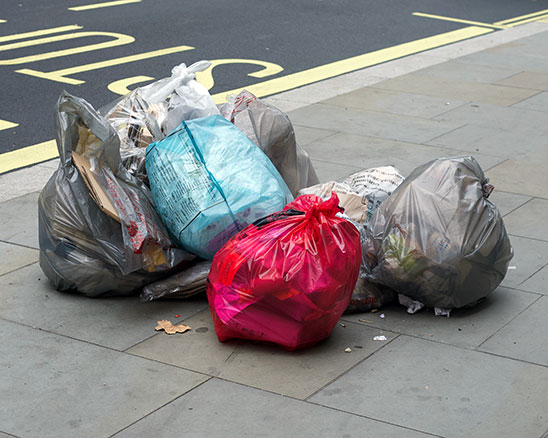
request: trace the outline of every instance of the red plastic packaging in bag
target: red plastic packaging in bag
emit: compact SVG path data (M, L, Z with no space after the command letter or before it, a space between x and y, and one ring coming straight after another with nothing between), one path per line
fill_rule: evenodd
M277 343L289 351L310 346L327 337L348 305L358 276L361 260L360 234L354 225L336 215L339 211L337 194L333 193L331 198L325 202L315 195L302 195L282 210L256 222L237 234L222 247L214 257L208 280L207 293L217 335L221 342L234 338L247 339Z

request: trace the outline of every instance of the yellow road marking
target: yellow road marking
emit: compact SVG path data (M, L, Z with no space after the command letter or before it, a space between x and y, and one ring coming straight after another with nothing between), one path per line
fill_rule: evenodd
M508 25L511 23L517 22L521 22L524 20L534 17L547 14L548 13L548 9L547 9L545 10L544 10L528 14L496 22L495 24L502 25Z
M217 104L224 102L229 94L237 94L244 88L256 95L261 97L285 91L381 63L492 32L494 26L485 27L471 26L465 28L429 37L339 61L248 86L216 94L212 96ZM28 69L17 70L21 73L62 82L79 84L85 82L64 77L64 75L78 73L162 55L168 53L159 53L165 51L173 52L194 49L188 46L178 46L178 47L140 54L46 73ZM0 174L12 170L51 159L57 157L57 151L55 141L51 140L9 152L0 154ZM548 18L548 10L496 22L495 25L514 27L525 22ZM120 80L114 89L121 90ZM148 78L143 76L124 79ZM132 84L126 81L125 87Z
M58 152L55 140L51 140L40 143L20 149L5 153L0 155L0 174L15 169L52 159L58 157Z
M16 70L17 73L25 74L41 78L73 85L77 85L85 83L86 81L67 77L66 76L75 74L104 68L157 57L169 54L192 50L194 47L184 45L142 53L88 64L58 70L49 72L43 72L31 69L24 69Z
M525 24L530 22L539 21L546 19L548 16L548 14L545 13L545 14L526 19L508 24L508 27L514 27L516 26Z
M260 78L271 76L283 71L283 68L277 64L258 60L248 59L218 59L214 60L210 60L211 66L203 72L196 72L196 79L208 90L214 87L214 80L212 74L212 70L219 65L232 64L246 64L262 66L263 68L255 72L249 73L248 76Z
M492 29L473 26L429 37L368 53L284 76L248 86L227 91L213 95L214 103L223 103L229 94L237 94L244 88L258 97L274 94L347 73L430 49L492 32Z
M0 119L0 131L3 130L17 127L18 125L19 124L15 123Z
M461 19L444 16L430 14L418 12L413 12L412 15L417 16L436 19L440 20L460 23L472 25L477 26L493 28L498 29L505 29L509 26L499 25L493 24L480 22Z
M22 33L9 35L5 36L0 36L0 42L3 42L35 37L50 34L64 32L71 30L75 30L82 29L84 26L74 25L65 26L43 29L41 30Z
M124 34L108 32L89 31L91 32L80 32L41 38L8 44L0 45L0 52L26 47L44 44L59 41L78 38L94 36L105 36L114 38L113 40L100 43L93 44L67 49L49 52L17 58L5 60L0 60L0 65L13 65L33 62L80 53L129 44L135 41L133 37Z
M141 2L141 0L116 0L118 1L114 1L92 4L73 7L69 7L68 10L77 11L81 11L94 9L108 7L121 5Z
M152 80L154 80L154 77L144 76L134 76L115 81L111 83L107 86L107 89L116 94L122 95L126 95L131 91L127 87L134 84Z

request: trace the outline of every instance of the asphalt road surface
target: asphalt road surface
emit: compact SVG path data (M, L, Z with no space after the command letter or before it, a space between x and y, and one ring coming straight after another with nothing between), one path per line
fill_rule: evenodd
M126 90L169 75L172 67L182 62L188 65L202 59L213 60L214 68L200 79L220 102L223 92L265 83L260 95L270 94L363 67L358 61L342 66L340 61L388 48L454 31L465 30L494 31L527 19L526 15L548 11L548 0L419 0L352 1L348 0L248 1L243 0L190 2L179 0L123 0L110 5L102 0L0 0L0 165L9 152L50 140L55 136L53 129L53 108L62 89L86 99L97 108L115 99ZM14 161L13 153L8 170L28 165L28 161ZM461 39L471 36L466 33L457 37ZM315 75L306 75L307 71L317 71ZM432 45L440 44L434 37ZM328 65L319 73L317 68Z

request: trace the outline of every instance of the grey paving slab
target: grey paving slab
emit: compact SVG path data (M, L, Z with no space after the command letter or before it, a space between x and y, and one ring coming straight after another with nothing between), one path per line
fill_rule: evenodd
M510 267L505 278L502 283L503 286L518 288L519 285L547 264L548 264L548 242L510 235L510 239L514 252L514 256L509 265Z
M539 295L499 287L480 304L471 309L457 309L452 311L450 318L440 316L436 317L431 309L424 309L415 314L408 314L405 307L397 305L390 306L376 313L371 313L344 315L344 320L395 332L419 337L449 344L471 348L475 348L491 336L537 299ZM384 318L379 317L382 313Z
M6 241L28 246L34 248L39 248L38 239L38 191L15 199L0 203L0 223L10 225L0 227L0 240Z
M416 167L436 158L469 155L469 153L452 149L429 146L386 139L341 133L326 138L307 145L308 154L314 159L350 166L357 166L361 169L379 166L394 165L405 177ZM473 153L475 157L485 169L495 166L503 161L503 158L477 153Z
M537 301L488 340L480 347L481 350L490 352L501 355L548 366L548 324L546 324L546 317L548 313L548 297L544 296Z
M528 196L500 191L496 186L495 189L489 197L489 200L493 202L498 209L502 216L504 216L516 209L527 202L532 198Z
M319 406L217 379L213 379L171 403L125 430L115 435L116 438L133 437L167 437L182 436L186 438L277 437L340 437L344 438L357 437L394 438L405 437L416 438L430 436L425 434Z
M496 81L497 84L502 85L532 89L548 91L548 74L542 73L538 73L525 71L521 71L516 74L506 78Z
M307 145L320 139L328 137L336 133L336 131L326 130L327 129L310 128L310 127L294 125L294 129L297 143L307 151Z
M461 80L473 82L490 83L496 83L502 85L512 85L511 83L507 84L503 82L503 79L517 75L523 70L516 68L511 69L499 68L495 68L491 66L468 64L458 64L451 60L446 62L435 65L421 70L420 73L422 75L453 80Z
M506 106L513 104L529 97L537 93L537 91L499 85L495 85L463 80L451 79L431 76L418 72L391 79L372 85L375 88L434 96L438 96L447 99L457 99L467 101L480 102Z
M545 411L548 404L548 368L424 340L402 336L312 397L310 401L320 404L432 433L450 437L496 437L539 436L548 427L548 416Z
M337 106L320 103L315 104L293 111L289 115L293 123L297 125L330 130L344 133L369 136L416 143L422 143L446 133L462 125L428 119L350 108L346 109Z
M524 100L514 105L516 107L545 112L548 112L548 92L542 92L534 96Z
M443 113L450 109L463 105L467 101L457 100L450 100L439 97L430 96L401 92L397 92L366 87L352 92L340 95L324 101L324 103L337 106L344 108L353 108L377 111L403 115L427 118L431 118Z
M536 73L548 73L548 59L543 56L539 56L539 52L537 48L533 48L531 54L524 53L527 49L525 44L517 44L511 43L513 46L499 47L468 55L455 59L455 62L461 64L470 64L490 66L497 68L512 69L521 69L521 71L526 71Z
M311 155L312 159L312 163L320 181L324 182L332 180L338 180L343 179L348 176L362 169L361 167L344 165L342 164L337 164L326 161L313 159L313 156ZM307 145L307 150L309 153L312 148L311 145Z
M548 172L546 172L546 164L541 162L534 162L519 160L509 159L487 171L486 176L490 178L492 184L499 190L535 197L548 198Z
M155 334L154 328L158 320L168 319L175 323L207 307L207 300L204 296L178 301L159 301L148 303L141 303L138 296L119 298L90 298L75 294L64 293L54 290L38 265L38 263L0 277L0 318L33 326L56 333L119 350L123 350ZM174 318L177 313L181 318Z
M337 325L329 338L312 348L294 352L287 352L275 346L255 344L242 341L233 341L221 344L217 339L209 311L205 311L185 321L194 329L183 336L156 336L128 350L133 354L164 362L258 388L302 399L307 397L383 346L385 342L372 341L372 338L380 333L379 329L350 324L345 327ZM395 334L384 332L389 341L394 338ZM347 347L353 348L351 353L344 353Z
M186 392L206 380L206 376L78 341L6 321L0 319L0 334L2 349L0 357L0 392L2 396L2 408L0 412L0 423L3 430L24 437L58 438L89 437L95 438L109 436Z
M535 198L520 207L505 217L504 222L507 230L510 234L548 241L548 223L546 219L548 216L548 200Z
M496 126L486 126L471 124L462 127L431 140L426 144L456 149L471 153L478 152L508 158L548 163L548 126L542 125L533 130L511 123L504 128Z
M451 110L439 116L435 117L436 120L463 125L473 125L506 129L516 127L523 131L526 130L534 131L544 127L546 119L546 115L542 112L521 108L514 105L509 107L484 103L470 103Z
M37 262L39 254L38 250L17 245L0 242L0 260L2 261L0 265L0 276L4 274L28 265Z
M548 264L541 269L524 282L519 285L520 289L537 293L545 295L548 295Z

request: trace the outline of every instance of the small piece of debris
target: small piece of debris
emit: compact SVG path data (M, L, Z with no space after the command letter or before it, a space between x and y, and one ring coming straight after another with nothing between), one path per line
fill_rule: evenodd
M378 316L383 319L385 318L385 314L383 313Z
M185 324L175 325L170 321L166 320L160 320L162 321L158 321L158 325L155 328L156 331L160 331L163 330L168 334L183 333L189 330L191 330L191 327Z
M458 328L458 331L462 331L462 329L460 328Z
M360 345L355 345L354 348L361 349L364 347Z
M432 337L434 336L432 332L429 336Z
M516 266L508 266L508 270L515 270L516 268Z
M425 386L425 390L429 391L429 386Z
M181 315L177 314L173 316L176 318L179 318L180 316Z
M372 324L373 322L373 321L362 319L357 320L360 322Z
M374 313L378 312L378 309L371 309L370 313Z
M348 346L345 350L346 353L348 353L352 352L352 349L349 347Z
M444 104L449 105L450 105L450 102L447 102Z
M344 328L347 326L343 323L340 323L340 326Z
M386 336L382 335L378 335L380 336L374 336L373 339L375 341L385 341L387 340Z

